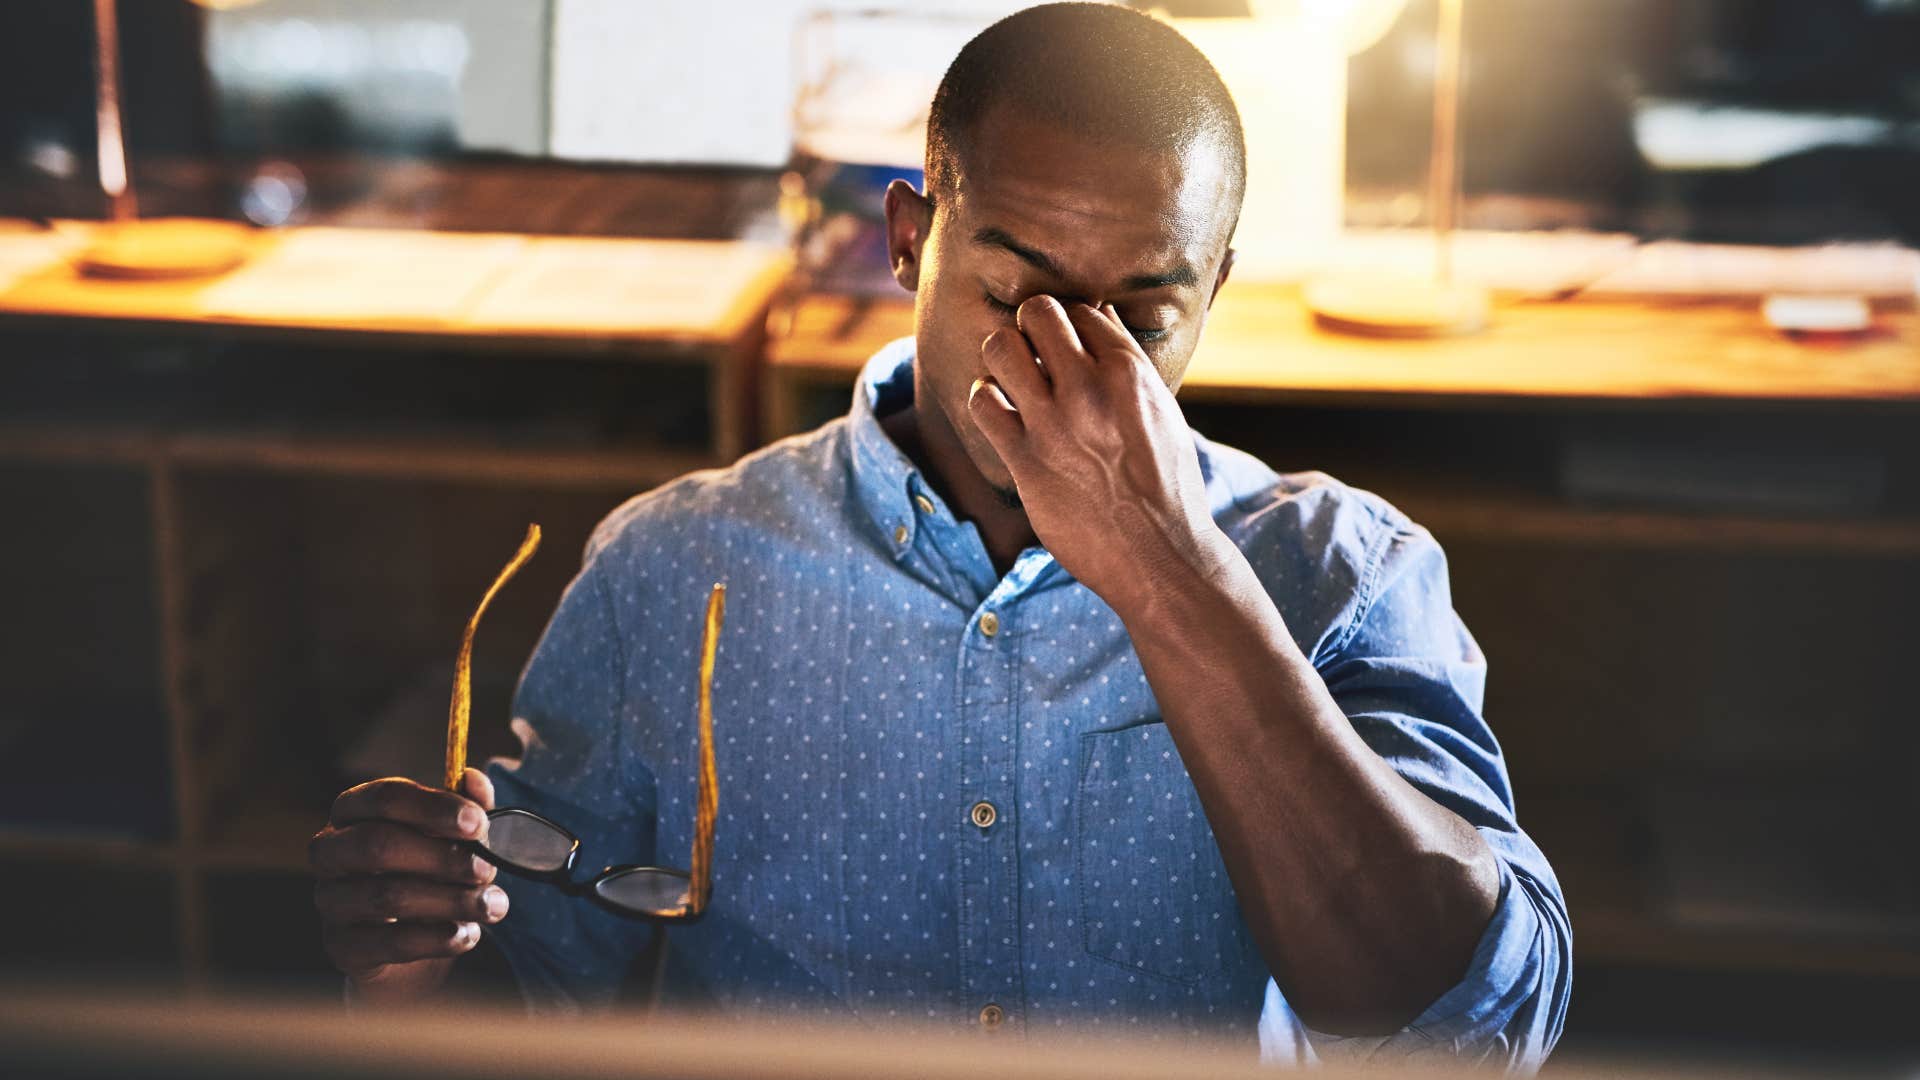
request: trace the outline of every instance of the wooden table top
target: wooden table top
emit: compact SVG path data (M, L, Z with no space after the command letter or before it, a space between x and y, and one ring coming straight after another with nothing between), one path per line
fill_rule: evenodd
M181 280L107 280L85 276L68 259L58 258L0 285L0 316L223 327L241 330L386 336L466 344L600 344L733 345L757 329L757 319L790 270L791 256L783 246L716 240L592 238L328 227L253 232L247 263L217 277ZM59 221L69 252L82 246L95 225ZM18 231L0 241L24 241Z
M1768 328L1754 300L1595 300L1498 302L1489 328L1475 335L1427 340L1393 340L1348 336L1318 329L1292 286L1229 283L1217 300L1181 394L1188 399L1422 406L1469 402L1692 400L1708 402L1920 403L1920 314L1910 306L1879 309L1872 333L1843 339L1795 338ZM778 378L850 379L881 343L912 333L912 308L908 299L865 300L811 295L797 303L769 346L769 364Z

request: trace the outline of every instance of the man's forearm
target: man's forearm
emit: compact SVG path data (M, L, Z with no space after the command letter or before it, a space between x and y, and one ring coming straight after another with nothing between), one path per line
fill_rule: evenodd
M1223 534L1215 534L1191 557L1154 568L1128 596L1108 598L1125 625L1212 828L1247 921L1272 974L1308 1026L1343 1034L1381 1034L1403 1027L1464 974L1497 900L1499 873L1492 851L1467 823L1415 790L1361 740L1292 636L1246 560Z

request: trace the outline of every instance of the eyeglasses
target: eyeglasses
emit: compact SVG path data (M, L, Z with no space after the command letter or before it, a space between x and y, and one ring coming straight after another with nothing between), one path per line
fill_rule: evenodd
M711 687L719 636L724 620L726 586L716 582L708 598L698 676L699 771L697 778L695 826L689 870L633 865L612 866L584 882L572 877L582 842L564 827L524 807L490 810L487 838L466 845L477 855L511 874L562 888L570 894L587 897L606 910L627 917L658 922L692 922L705 912L711 893L712 857L717 806L717 777L712 740ZM457 662L447 738L446 781L449 790L458 790L465 769L471 701L471 649L479 621L496 593L532 556L540 543L540 527L533 525L514 556L487 591L467 624Z

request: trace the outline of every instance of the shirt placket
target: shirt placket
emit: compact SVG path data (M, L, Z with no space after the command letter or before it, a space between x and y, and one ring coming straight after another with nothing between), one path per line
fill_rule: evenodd
M961 818L958 866L962 999L974 1024L987 1031L1019 1030L1023 1025L1026 1006L1020 968L1019 871L1016 826L1015 758L1017 725L1019 628L1005 581L971 614L959 650L961 804L947 809Z

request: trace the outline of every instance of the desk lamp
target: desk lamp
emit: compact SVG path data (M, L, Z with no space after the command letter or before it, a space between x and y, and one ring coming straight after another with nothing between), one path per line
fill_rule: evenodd
M248 249L247 228L232 222L185 218L140 220L137 200L128 169L121 108L120 59L117 0L94 0L97 153L99 182L108 199L110 222L99 229L93 242L76 259L81 270L92 276L139 279L204 277L222 273L244 262ZM192 0L199 6L216 9L243 6L253 0Z
M1458 136L1463 0L1438 0L1437 50L1432 137L1428 174L1428 205L1433 234L1435 262L1431 276L1343 275L1309 279L1303 290L1304 302L1323 328L1368 336L1427 337L1467 333L1484 328L1491 305L1486 290L1454 280L1451 253L1452 237L1460 195ZM1286 12L1331 22L1349 57L1372 45L1389 30L1405 6L1405 0L1255 0L1253 7L1258 14Z

